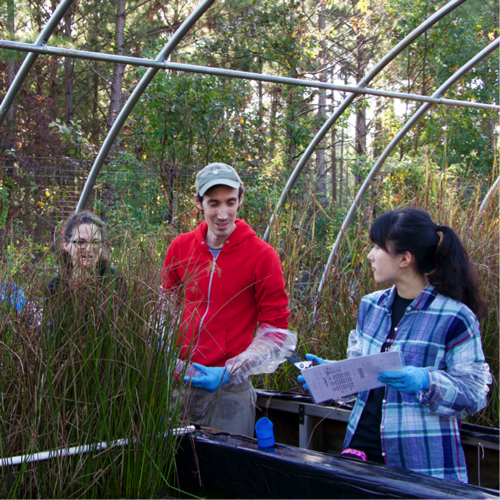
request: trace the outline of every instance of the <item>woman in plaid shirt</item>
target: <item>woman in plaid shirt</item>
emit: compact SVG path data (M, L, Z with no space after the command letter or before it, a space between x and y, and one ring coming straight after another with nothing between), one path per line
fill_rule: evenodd
M485 313L486 305L479 293L477 277L460 240L451 228L435 224L426 212L414 209L402 209L385 213L375 221L370 231L370 238L375 245L368 255L376 283L393 283L393 288L375 292L364 297L359 306L357 328L351 332L347 357L364 356L392 350L401 352L405 367L402 372L384 372L378 377L385 387L359 393L348 425L343 454L405 468L435 477L467 482L467 471L459 431L460 421L485 407L491 376L482 351L478 318ZM326 362L309 354L308 358Z

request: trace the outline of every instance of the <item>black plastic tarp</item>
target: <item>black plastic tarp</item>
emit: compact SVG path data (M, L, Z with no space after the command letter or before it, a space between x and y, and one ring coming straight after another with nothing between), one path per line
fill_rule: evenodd
M183 438L176 459L176 465L180 489L205 498L325 498L338 499L413 498L454 499L498 498L498 492L456 482L427 477L407 470L373 463L360 462L284 445L280 445L268 450L259 449L254 439L221 433L197 432Z

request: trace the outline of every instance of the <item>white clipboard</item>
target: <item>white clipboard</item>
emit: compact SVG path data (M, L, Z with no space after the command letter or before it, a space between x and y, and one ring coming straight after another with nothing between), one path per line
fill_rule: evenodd
M349 359L311 367L301 371L308 386L313 399L316 404L326 401L340 398L363 391L385 386L376 378L384 371L403 371L403 364L400 351L391 351L383 353Z

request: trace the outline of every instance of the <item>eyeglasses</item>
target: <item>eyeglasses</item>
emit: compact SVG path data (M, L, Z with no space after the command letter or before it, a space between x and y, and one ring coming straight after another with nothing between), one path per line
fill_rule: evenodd
M102 241L98 239L90 240L92 241L87 241L83 239L78 239L76 240L71 240L71 244L72 243L80 248L84 248L88 246L97 246L102 245Z

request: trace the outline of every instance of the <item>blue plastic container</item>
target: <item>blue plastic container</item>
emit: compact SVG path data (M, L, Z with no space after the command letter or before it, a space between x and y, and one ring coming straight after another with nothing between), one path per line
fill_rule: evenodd
M273 427L273 423L266 417L262 417L264 418L259 419L255 425L255 429L259 448L269 448L275 446L275 441Z

